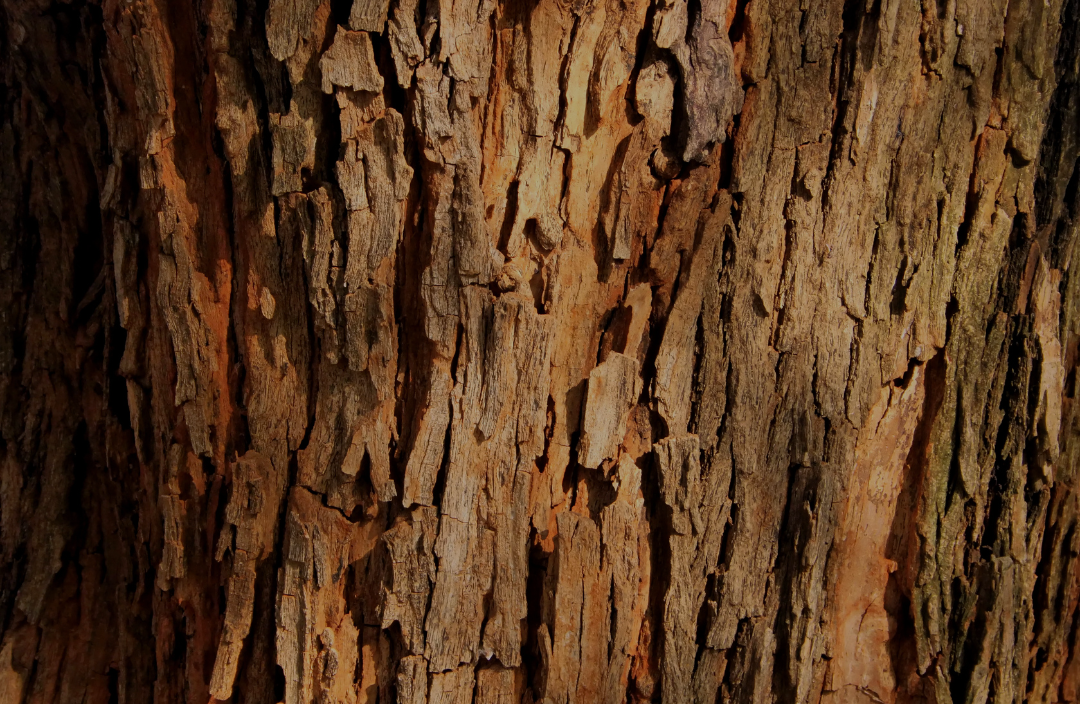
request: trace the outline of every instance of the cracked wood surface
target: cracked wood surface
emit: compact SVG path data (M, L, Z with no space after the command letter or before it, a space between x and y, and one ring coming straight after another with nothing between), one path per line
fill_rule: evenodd
M1074 405L1080 356L1080 282L1070 268L1080 236L1080 0L195 0L0 0L0 703L463 704L1073 702L1080 698L1080 409Z

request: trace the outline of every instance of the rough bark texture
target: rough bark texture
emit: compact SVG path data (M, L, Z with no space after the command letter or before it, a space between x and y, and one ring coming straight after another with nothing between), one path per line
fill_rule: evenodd
M1080 240L1080 0L229 0L2 0L0 25L0 703L492 704L658 702L1072 702L1080 698L1080 408L1075 403L1080 352L1080 281L1071 268Z

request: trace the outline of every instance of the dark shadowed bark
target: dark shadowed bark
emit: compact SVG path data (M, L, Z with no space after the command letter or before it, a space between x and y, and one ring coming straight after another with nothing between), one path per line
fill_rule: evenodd
M1080 0L0 0L0 704L277 704L567 704L763 702L1077 702L1080 528L1078 524L1080 289L1071 261L1080 246Z

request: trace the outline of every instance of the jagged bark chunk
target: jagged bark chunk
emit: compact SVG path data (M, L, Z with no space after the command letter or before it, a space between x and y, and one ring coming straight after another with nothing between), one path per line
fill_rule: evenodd
M638 394L640 386L639 366L636 360L619 353L612 353L606 360L595 368L589 375L588 392L582 424L582 435L579 448L579 460L584 466L595 468L606 459L615 457L626 430L627 415Z

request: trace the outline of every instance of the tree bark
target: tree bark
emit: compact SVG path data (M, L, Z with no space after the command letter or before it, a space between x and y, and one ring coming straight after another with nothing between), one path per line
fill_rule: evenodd
M1080 286L1070 263L1080 244L1080 0L2 0L0 21L0 703L577 704L628 702L1074 702L1080 695L1080 529L1078 525Z

